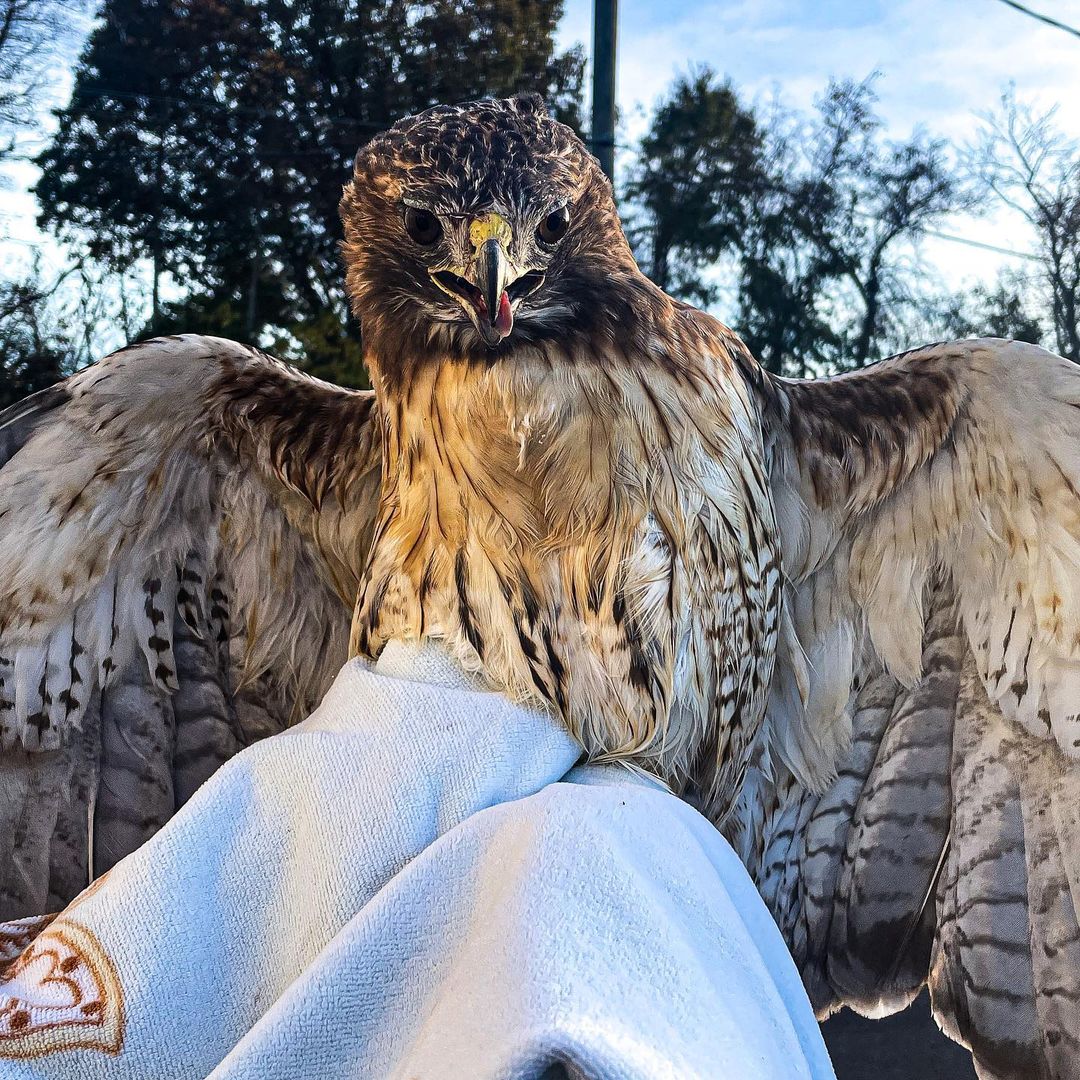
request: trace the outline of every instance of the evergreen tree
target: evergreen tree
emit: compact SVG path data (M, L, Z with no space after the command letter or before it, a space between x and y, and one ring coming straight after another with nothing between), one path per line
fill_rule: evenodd
M121 273L148 259L152 278L151 332L161 328L164 316L159 287L166 273L180 284L195 279L214 288L230 270L235 274L237 250L252 245L248 200L257 201L264 185L250 152L263 134L261 109L254 115L244 98L248 83L256 82L267 45L260 32L256 5L243 2L214 3L209 0L110 0L81 60L70 105L58 112L59 130L38 161L43 173L35 191L42 209L40 221L79 251Z
M583 62L578 51L558 54L553 41L562 0L483 0L468 4L443 0L105 0L102 20L79 63L71 103L59 113L59 133L39 161L43 174L37 188L44 225L119 272L149 259L154 283L150 330L202 330L253 341L271 339L281 349L331 377L362 382L358 331L348 328L338 251L337 203L358 146L401 116L442 102L531 90L542 92L563 119L578 123ZM167 274L181 298L165 304L158 287Z
M753 113L741 105L733 87L706 68L676 81L667 98L661 102L639 147L624 194L636 211L631 217L631 237L643 255L648 274L659 286L690 300L708 303L716 295L701 272L727 251L740 247L751 216L751 202L764 183L762 137Z

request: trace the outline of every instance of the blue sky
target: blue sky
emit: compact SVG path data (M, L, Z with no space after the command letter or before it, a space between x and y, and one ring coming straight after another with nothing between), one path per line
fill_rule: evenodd
M643 129L648 111L676 74L705 63L730 76L750 101L769 102L775 96L794 108L809 108L831 75L863 77L877 70L881 109L891 135L901 137L918 125L961 144L975 137L978 112L993 108L1006 84L1015 83L1019 97L1047 106L1060 105L1060 126L1080 139L1080 40L1021 15L998 0L868 0L667 0L620 0L618 96L623 118L622 138L628 141ZM1007 260L946 241L926 240L921 251L926 271L951 286L992 277ZM33 201L17 189L26 185L30 171L21 168L13 178L14 187L0 193L0 236L14 237L14 243L0 241L0 270L24 259L36 239ZM952 233L1025 250L1031 241L1023 224L1008 215L997 211L989 217L956 219L947 226ZM567 0L561 41L591 45L591 0ZM1028 0L1032 6L1069 24L1080 26L1080 0Z
M792 108L809 108L830 77L881 75L876 85L889 134L900 138L919 126L961 145L975 138L979 113L994 108L1007 84L1014 83L1019 97L1047 108L1058 105L1061 128L1080 139L1080 39L1026 17L996 0L709 0L650 3L645 0L620 0L618 93L625 138L632 138L645 125L647 112L676 74L703 63L731 77L750 101L768 102L777 97ZM922 252L927 269L951 286L992 276L1011 261L946 241L926 240ZM1031 243L1025 225L1010 214L997 211L988 216L959 218L949 223L949 232L1023 250ZM591 3L587 0L567 0L562 39L591 45ZM1029 6L1069 24L1080 27L1080 0L1030 0Z
M836 0L672 0L666 3L620 0L620 50L619 99L624 110L652 103L675 73L703 62L730 76L752 96L767 96L778 90L795 105L807 105L829 77L881 72L880 90L887 119L901 132L920 122L953 139L971 133L974 113L994 103L1004 85L1014 80L1020 93L1068 105L1074 122L1080 121L1080 40L1030 19L996 0L895 0L891 3ZM591 5L589 0L566 0L563 41L591 42ZM1031 5L1063 21L1080 26L1080 0L1031 0Z

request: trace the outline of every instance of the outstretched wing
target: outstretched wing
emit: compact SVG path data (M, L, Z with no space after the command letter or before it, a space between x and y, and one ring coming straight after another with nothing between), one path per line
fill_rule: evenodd
M948 1034L971 1047L982 1077L1080 1076L1080 474L1080 368L1035 347L995 339L931 346L844 377L815 382L759 381L794 632L781 651L769 715L770 745L738 808L732 830L794 953L819 1014L846 1003L871 1016L904 1007L928 980L936 1018Z
M338 388L307 377L255 349L210 337L184 336L134 344L0 415L0 918L16 917L60 905L154 832L213 770L247 742L276 730L312 709L346 657L351 608L369 543L379 492L379 442L372 395Z

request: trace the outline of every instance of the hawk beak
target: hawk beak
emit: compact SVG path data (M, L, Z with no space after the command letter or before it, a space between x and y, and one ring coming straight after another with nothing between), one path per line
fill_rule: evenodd
M508 251L514 235L510 224L495 211L473 219L469 228L470 255L467 266L453 266L429 271L436 285L462 303L470 313L485 344L492 349L510 335L514 321L514 305L537 290L544 283L544 274L538 270L521 270L511 261Z
M484 240L475 257L475 282L483 300L485 310L479 312L482 334L489 345L496 344L510 334L513 324L513 313L506 289L511 280L510 264L504 247L498 238Z
M473 250L474 280L483 300L483 309L478 312L479 329L486 343L490 346L497 344L510 334L513 324L513 313L506 290L513 276L507 250L513 236L512 227L503 216L493 211L474 219L470 224L469 237Z

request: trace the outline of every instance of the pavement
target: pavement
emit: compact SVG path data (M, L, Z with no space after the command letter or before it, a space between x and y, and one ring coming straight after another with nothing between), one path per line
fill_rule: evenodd
M878 1020L868 1020L847 1009L836 1014L821 1026L839 1080L976 1080L969 1052L943 1035L930 1015L928 994L924 991L906 1011Z

